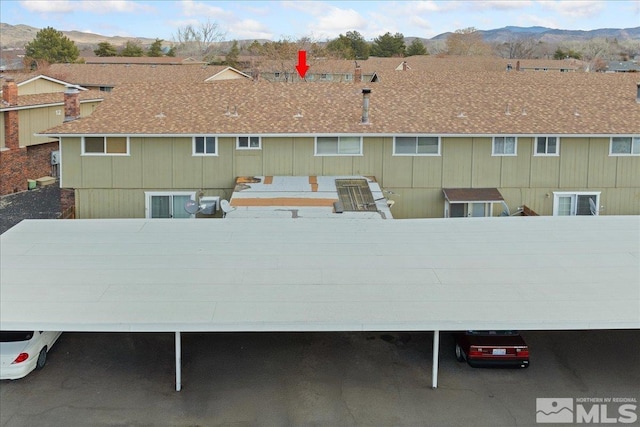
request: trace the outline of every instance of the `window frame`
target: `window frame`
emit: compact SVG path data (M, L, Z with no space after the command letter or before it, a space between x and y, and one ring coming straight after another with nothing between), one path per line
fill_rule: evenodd
M192 156L218 156L218 138L214 135L194 135L192 138ZM214 153L206 153L207 142L206 138L214 138ZM196 149L197 138L204 138L204 148L205 152L201 153L197 152Z
M497 136L492 137L492 156L498 156L502 157L517 156L517 149L518 137L514 135L501 135ZM496 143L498 138L502 138L505 140L502 142L506 142L508 137L509 138L513 138L514 140L514 152L512 153L500 153L496 152Z
M392 156L441 156L441 150L442 138L441 136L427 135L396 135L393 139L393 149ZM419 138L437 138L437 153L417 153L418 147ZM397 138L415 138L415 143L416 153L397 153Z
M337 156L342 157L347 156L345 157L363 156L363 136L352 136L344 135L340 136L336 135L326 135L324 136L316 136L314 139L314 156L333 157ZM340 138L358 138L359 142L359 153L340 153ZM318 140L321 138L337 138L337 153L318 153Z
M170 207L173 208L173 196L189 196L191 200L196 200L196 191L145 191L145 219L187 219L196 218L195 214L191 214L187 217L181 218L177 218L172 214L170 218L151 218L152 200L152 196L168 196L172 198L171 200Z
M558 136L550 135L539 135L534 138L533 144L534 146L534 156L540 156L555 157L559 156L560 146L560 139ZM556 148L555 153L548 153L549 138L555 138L556 142ZM538 152L538 138L545 138L545 152Z
M130 136L100 135L90 135L88 136L82 136L81 143L81 156L130 156ZM124 153L117 152L113 153L107 152L108 142L109 138L125 139L126 148ZM103 138L103 152L86 152L86 138Z
M579 196L595 196L596 212L595 216L599 215L600 207L600 201L601 191L558 191L553 193L553 205L552 216L590 216L588 215L577 215L578 204L578 200ZM570 211L568 215L559 215L559 209L560 199L565 197L571 197L571 202Z
M609 156L640 156L640 135L621 135L617 136L610 136L609 152ZM627 139L627 138L631 140L630 148L630 152L626 153L614 152L613 153L614 139L623 139L621 138ZM634 152L634 145L636 150L638 152Z
M261 150L262 148L262 138L261 136L251 135L244 135L240 136L236 136L236 149L239 150ZM256 147L252 147L251 144L251 139L254 138L258 138L258 146ZM240 139L243 138L247 138L247 146L245 147L241 146L240 143Z

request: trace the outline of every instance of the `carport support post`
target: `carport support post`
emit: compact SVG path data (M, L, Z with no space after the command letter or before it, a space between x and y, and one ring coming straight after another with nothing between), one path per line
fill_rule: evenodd
M433 339L433 350L432 373L432 387L433 389L437 388L438 376L438 372L439 350L439 331L435 329Z
M177 331L175 333L175 356L176 378L176 391L181 391L181 332Z

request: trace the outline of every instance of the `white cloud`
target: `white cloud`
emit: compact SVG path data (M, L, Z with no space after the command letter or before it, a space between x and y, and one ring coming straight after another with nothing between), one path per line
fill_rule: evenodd
M510 10L521 9L529 7L532 5L532 1L528 0L478 0L476 1L468 1L464 2L466 7L476 10Z
M144 12L154 11L156 9L144 3L122 0L110 0L106 1L86 0L75 1L63 0L54 1L46 0L21 0L20 5L31 12L42 13L67 13L77 11L90 12L98 14L102 14L115 12L117 13Z
M212 6L215 2L212 3L198 2L191 0L184 0L179 3L185 16L193 16L207 18L226 19L233 18L233 13L216 6Z
M421 29L425 30L429 30L433 29L429 21L419 16L413 16L409 17L409 22L414 26Z
M343 9L324 2L308 1L301 2L287 1L280 2L283 7L299 11L314 17L313 21L307 25L308 30L313 34L315 38L334 38L343 33L354 30L359 31L366 27L367 22L363 16L358 12L352 9Z
M259 22L251 19L245 19L245 20L234 22L230 27L230 32L238 36L239 39L271 39L273 35L266 26Z
M541 0L538 3L544 8L555 11L560 14L572 18L581 18L594 17L600 14L604 10L605 5L603 1L593 1L589 0L579 1Z

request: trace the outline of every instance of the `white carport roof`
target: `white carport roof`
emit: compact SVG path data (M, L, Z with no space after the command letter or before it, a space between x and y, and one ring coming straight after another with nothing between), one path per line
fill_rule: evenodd
M595 217L520 217L394 220L387 221L307 219L77 220L25 220L0 236L1 263L0 288L0 326L2 330L23 329L78 331L277 331L528 329L585 329L640 328L640 216L599 216Z

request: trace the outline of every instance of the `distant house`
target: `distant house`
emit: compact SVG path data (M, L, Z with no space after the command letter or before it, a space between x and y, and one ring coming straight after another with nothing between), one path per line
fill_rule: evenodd
M506 72L502 62L496 71L469 70L451 60L446 67L426 69L414 60L407 71L395 71L397 62L382 71L379 83L296 82L288 84L247 80L159 85L153 83L119 84L94 114L52 128L42 134L60 140L62 164L61 187L74 191L76 213L79 218L153 217L162 205L172 218L185 217L183 198L218 197L229 200L238 176L365 176L374 178L383 190L394 192L393 218L423 218L511 215L525 210L543 215L640 215L640 89L636 78L628 74Z
M63 121L89 115L103 99L104 94L94 91L89 91L84 88L44 75L14 75L14 77L2 76L2 103L0 107L0 125L3 130L0 136L0 195L26 190L28 186L28 180L49 176L58 176L59 159L57 155L59 144L57 139L36 134L53 126L60 125Z
M627 73L631 73L640 72L640 64L636 61L611 61L607 63L605 72L614 72L618 73L622 72Z

